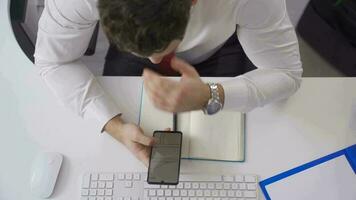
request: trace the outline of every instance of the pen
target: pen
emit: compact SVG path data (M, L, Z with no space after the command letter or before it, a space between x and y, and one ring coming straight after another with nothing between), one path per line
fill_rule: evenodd
M177 131L177 113L173 113L173 131Z

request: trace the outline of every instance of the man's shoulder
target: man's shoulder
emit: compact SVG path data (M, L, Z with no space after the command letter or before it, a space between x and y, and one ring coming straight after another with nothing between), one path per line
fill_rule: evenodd
M237 15L238 17L238 24L243 27L252 28L262 28L270 26L276 23L284 18L286 14L286 1L284 0L242 0L239 6Z
M61 16L71 21L76 22L91 22L96 21L99 19L99 15L97 7L97 4L98 0L65 0L67 1L59 0L48 0L47 3L50 10L50 11L54 12L58 12Z

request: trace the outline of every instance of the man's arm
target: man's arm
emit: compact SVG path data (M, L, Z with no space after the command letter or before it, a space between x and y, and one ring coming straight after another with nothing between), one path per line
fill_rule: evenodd
M246 112L252 110L253 108L260 107L272 102L289 97L297 91L301 83L302 70L298 43L294 28L291 23L288 16L284 0L272 0L268 1L262 0L255 0L253 1L247 1L238 11L238 24L237 35L242 46L246 54L258 69L252 71L237 77L232 80L222 83L225 93L225 102L224 109L236 110Z
M94 2L88 5L82 1L77 1L47 0L43 13L40 19L35 54L35 63L38 68L39 73L47 85L61 102L67 107L80 116L85 117L89 114L95 116L99 123L99 131L104 130L116 139L121 142L142 161L147 165L148 161L149 146L154 142L152 138L145 136L140 128L133 124L124 123L119 116L120 112L113 100L105 93L93 75L82 62L80 59L84 54L87 48L94 29L97 22L96 6Z
M99 122L99 129L102 129L108 121L119 113L117 106L103 90L93 75L82 62L80 59L85 53L97 21L94 17L89 18L85 12L87 4L73 4L67 1L47 0L39 24L35 54L35 63L38 68L39 73L47 85L64 105L80 116L84 117L89 113L94 114Z

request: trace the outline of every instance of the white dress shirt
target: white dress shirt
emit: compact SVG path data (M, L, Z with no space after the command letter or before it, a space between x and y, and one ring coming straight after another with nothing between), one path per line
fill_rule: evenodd
M221 83L225 92L225 102L224 109L246 112L274 101L286 98L296 92L300 85L302 72L298 43L294 28L289 20L285 0L198 0L197 4L192 7L188 26L183 40L177 50L178 55L193 65L205 60L215 53L236 30L236 25L238 26L236 34L246 54L258 69L249 72ZM87 67L82 63L81 59L87 48L96 24L99 19L98 11L96 5L98 0L46 0L44 11L40 19L35 54L35 62L40 74L48 86L55 94L62 103L79 115L85 117L89 113L94 114L99 122L100 130L112 118L120 113L120 109L103 90Z

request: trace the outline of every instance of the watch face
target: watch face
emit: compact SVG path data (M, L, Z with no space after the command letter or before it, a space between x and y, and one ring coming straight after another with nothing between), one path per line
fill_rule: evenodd
M217 101L214 101L210 102L207 106L207 114L210 115L217 113L221 108L222 107L221 103L220 103Z

